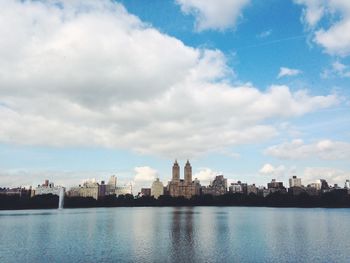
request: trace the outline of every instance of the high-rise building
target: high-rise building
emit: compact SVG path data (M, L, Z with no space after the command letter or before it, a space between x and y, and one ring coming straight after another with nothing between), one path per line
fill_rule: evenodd
M175 182L180 182L180 168L178 163L176 159L175 161L172 169L172 181Z
M301 180L301 178L297 178L297 176L291 176L293 177L289 179L289 186L292 187L302 187Z
M216 196L221 195L225 195L223 194L227 193L227 179L225 179L223 175L219 175L215 177L215 178L210 184L210 185L206 187L202 187L202 194L208 194Z
M157 199L158 199L158 197L164 194L164 188L163 183L158 179L160 178L156 178L156 180L152 183L151 192L151 196L152 196Z
M350 189L350 180L346 180L344 187L344 188L349 189Z
M184 168L184 172L185 176L184 180L180 179L180 168L177 161L175 160L172 170L172 179L168 184L168 190L170 195L174 197L177 197L182 196L186 198L190 198L195 195L198 195L200 192L200 184L198 180L196 180L192 181L192 168L188 159Z
M192 183L192 168L189 162L189 160L187 160L187 161L184 168L184 175L185 183L188 184Z
M105 195L116 195L116 189L117 181L117 177L114 175L112 175L109 180L107 185L106 186L106 191Z

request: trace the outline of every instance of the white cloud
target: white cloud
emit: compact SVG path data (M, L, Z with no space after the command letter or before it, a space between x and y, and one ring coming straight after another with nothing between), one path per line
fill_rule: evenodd
M210 29L219 30L224 30L228 28L234 28L236 24L238 19L242 16L242 11L250 2L250 0L205 0L207 1L199 0L176 0L176 3L180 5L181 9L184 14L190 14L195 16L196 22L196 29L199 31Z
M281 67L278 75L277 78L281 78L287 76L294 76L298 75L302 73L301 71L297 69L293 69L285 67Z
M298 139L292 141L269 147L264 152L268 155L283 159L303 159L316 157L321 159L328 160L350 159L350 143L338 141L326 140L322 140L309 144L305 144L302 139Z
M272 30L270 29L271 30L267 30L262 32L257 35L257 38L265 38L271 35L272 34Z
M134 172L135 170L135 174L134 181L137 182L152 182L156 179L157 175L158 174L156 170L150 167L146 166L141 166L143 167L135 167Z
M134 180L130 182L132 184L133 188L133 194L137 195L136 194L141 191L141 188L150 188L152 184L153 181L158 177L158 173L157 170L147 166L143 166L141 167L135 167L134 171L135 173Z
M322 46L326 52L332 55L343 56L348 56L350 53L350 34L345 33L350 31L350 1L346 0L295 0L296 3L305 6L303 13L303 18L308 26L310 27L315 34L314 37L314 42ZM316 27L322 18L329 18L330 26L326 28L323 26Z
M215 180L214 179L218 174L217 172L213 171L209 168L203 168L198 172L193 175L193 179L197 178L200 181L201 185L209 185L211 181Z
M339 61L336 61L332 63L331 68L325 69L321 74L321 78L339 77L343 78L350 77L350 71L349 66L348 66L344 64Z
M233 145L263 141L277 134L277 129L267 122L273 119L294 117L334 105L339 101L335 95L311 96L305 91L291 92L287 86L272 86L266 91L261 91L249 84L238 86L229 84L234 73L227 65L223 54L219 50L198 49L186 46L177 39L161 33L128 13L121 5L107 0L99 1L84 1L12 1L0 2L0 34L6 36L0 43L0 142L14 144L64 146L93 146L129 149L142 154L154 154L169 157L188 158L211 151L222 151Z
M333 184L331 185L337 184L340 186L344 186L345 181L350 179L350 172L342 171L344 170L334 168L326 167L306 167L303 173L302 180L302 181L304 185L310 184L315 182L320 179L325 179L328 183Z
M316 0L294 0L294 2L301 5L305 5L306 7L303 11L303 18L306 23L311 27L313 27L319 22L323 15L325 10L324 3L324 1Z
M276 167L268 163L266 165L265 163L259 171L260 174L268 176L272 176L274 178L281 178L285 175L286 171L286 167L282 165L280 165Z

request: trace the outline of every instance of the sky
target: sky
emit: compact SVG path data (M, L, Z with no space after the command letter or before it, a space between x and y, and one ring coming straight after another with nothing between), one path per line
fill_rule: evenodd
M37 185L48 179L58 184L70 187L88 179L107 180L112 173L118 177L118 184L134 183L135 189L148 185L158 176L165 185L171 178L171 168L175 158L179 161L182 177L185 160L190 159L194 175L206 186L217 174L223 174L231 182L239 180L250 184L265 185L273 178L287 183L292 174L300 177L305 185L323 177L332 184L343 185L346 179L350 179L350 33L350 2L346 0L206 0L119 0L0 0L0 145L0 186L11 187Z

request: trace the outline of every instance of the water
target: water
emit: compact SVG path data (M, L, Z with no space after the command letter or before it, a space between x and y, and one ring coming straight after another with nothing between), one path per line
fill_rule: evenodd
M350 262L350 209L316 209L270 208L218 207L173 208L105 208L50 210L0 211L0 262L163 262Z

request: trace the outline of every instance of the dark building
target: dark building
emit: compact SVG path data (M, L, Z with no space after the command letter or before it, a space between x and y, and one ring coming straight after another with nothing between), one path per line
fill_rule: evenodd
M4 195L13 196L17 195L21 197L23 197L27 196L27 197L31 196L32 189L28 189L19 187L17 188L0 188L0 195Z
M101 181L101 183L98 187L98 197L101 198L102 198L106 195L107 187L105 183L105 181Z
M285 189L283 185L283 182L277 182L276 179L272 179L272 181L271 182L267 184L268 189Z
M141 188L141 196L151 196L151 188Z

